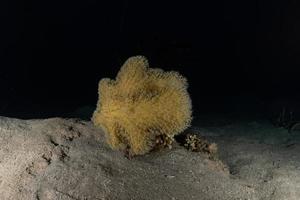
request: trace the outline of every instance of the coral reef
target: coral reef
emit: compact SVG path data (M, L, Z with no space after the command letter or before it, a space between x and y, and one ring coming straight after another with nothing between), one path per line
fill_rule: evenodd
M114 149L123 150L127 151L132 155L141 155L148 152L158 145L163 146L170 147L174 136L189 127L192 117L192 107L190 98L187 89L188 86L186 78L174 71L170 71L166 72L161 69L155 68L150 68L147 59L142 56L136 56L128 59L121 68L115 80L105 78L100 80L98 92L99 96L97 107L93 115L92 120L95 126L100 127L105 131L108 144Z

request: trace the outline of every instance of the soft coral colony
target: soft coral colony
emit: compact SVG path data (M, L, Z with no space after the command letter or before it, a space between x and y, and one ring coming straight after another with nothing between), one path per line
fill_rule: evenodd
M123 65L117 75L115 80L105 78L100 80L98 91L99 97L96 110L93 115L92 120L96 127L100 127L104 130L108 143L113 149L124 150L128 150L131 155L139 155L144 154L154 149L157 145L170 146L173 140L174 136L180 133L188 127L189 127L192 119L192 109L191 100L187 90L188 84L186 78L174 71L170 71L166 72L161 69L155 68L150 68L147 59L142 56L136 56L128 59Z

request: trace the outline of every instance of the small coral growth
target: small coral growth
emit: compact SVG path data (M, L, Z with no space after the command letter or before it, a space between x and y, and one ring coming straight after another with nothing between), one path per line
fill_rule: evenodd
M172 143L174 142L174 138L172 137L170 137L166 135L159 135L158 137L157 135L155 142L156 140L155 147L157 149L161 149L167 147L170 149L172 148Z
M186 132L176 136L176 141L190 151L194 152L198 152L205 153L209 158L214 159L217 157L218 148L216 143L211 143L202 137L198 134L187 132Z
M174 135L183 131L190 125L192 112L191 100L187 91L187 80L181 75L174 71L165 72L161 69L155 68L150 68L147 59L142 56L136 56L128 59L121 68L115 80L105 78L99 81L99 98L97 106L92 118L93 123L105 131L108 143L114 149L123 150L127 151L132 155L140 155L148 152L158 146L171 147Z
M202 152L212 154L216 154L217 152L217 145L214 143L210 143L206 140L195 134L187 134L184 146L189 150L197 152Z

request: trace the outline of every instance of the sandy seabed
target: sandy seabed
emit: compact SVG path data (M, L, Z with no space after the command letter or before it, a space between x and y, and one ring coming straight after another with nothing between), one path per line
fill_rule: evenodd
M211 160L205 154L187 151L184 147L175 144L173 149L168 149L133 158L129 160L120 152L111 150L105 141L104 133L99 129L95 128L90 121L84 121L77 119L69 119L55 118L40 120L22 120L4 117L0 118L0 199L7 200L129 200L167 199L172 200L194 199L201 200L300 200L300 133L296 131L291 133L284 129L275 127L269 122L265 120L242 119L231 119L223 116L218 119L204 116L193 122L193 126L188 131L204 136L210 141L218 144L218 160Z

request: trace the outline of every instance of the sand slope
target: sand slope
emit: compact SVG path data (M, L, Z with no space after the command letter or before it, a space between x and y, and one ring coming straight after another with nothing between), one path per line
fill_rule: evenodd
M108 200L121 199L127 200L134 199L170 199L230 200L283 199L289 200L300 199L299 153L300 149L298 143L286 148L277 144L267 144L256 138L251 138L244 136L232 138L232 134L240 132L241 128L232 125L213 129L205 128L196 131L208 134L208 138L219 143L220 157L230 168L225 170L220 162L209 160L206 155L190 152L177 144L172 150L164 150L128 160L119 152L112 151L107 145L102 131L93 127L90 122L73 119L54 118L43 120L21 120L1 117L0 125L0 199L9 200L72 200L95 200L104 199ZM250 124L250 129L258 124ZM213 136L209 136L210 132L214 132Z

